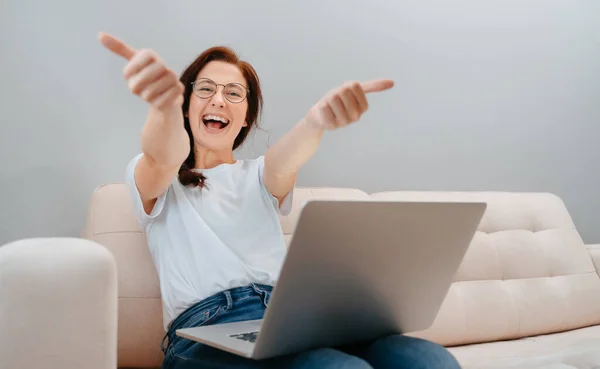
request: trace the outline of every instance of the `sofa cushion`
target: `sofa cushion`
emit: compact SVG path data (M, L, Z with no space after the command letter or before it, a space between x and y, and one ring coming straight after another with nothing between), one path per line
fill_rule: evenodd
M402 191L372 194L371 198L375 200L416 201L485 201L488 206L465 257L457 273L453 284L432 327L425 331L412 334L449 346L511 339L562 331L600 324L600 280L585 245L580 237L562 200L555 195L543 193L455 192Z
M459 361L463 369L554 369L597 368L600 361L600 325L559 333L531 337L509 341L502 341L449 348Z

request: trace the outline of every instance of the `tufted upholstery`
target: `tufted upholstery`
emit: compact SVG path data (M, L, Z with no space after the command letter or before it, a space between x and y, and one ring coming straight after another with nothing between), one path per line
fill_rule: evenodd
M536 365L549 354L548 349L558 356L552 363L562 360L595 360L589 347L600 347L600 327L583 328L600 324L600 279L596 271L600 269L600 246L589 246L589 252L580 237L561 199L551 194L539 193L463 192L420 192L404 191L369 194L355 189L325 188L296 189L292 214L281 218L282 228L289 242L302 206L310 199L348 199L448 201L483 201L489 204L477 232L434 324L429 330L411 333L450 346L460 346L451 349L466 368L503 368ZM118 353L119 367L158 367L162 359L159 344L163 334L160 295L156 273L146 246L144 236L139 230L130 208L128 194L123 184L110 184L97 189L92 196L89 214L83 236L106 246L115 256L119 272L119 330ZM548 335L543 338L524 338L538 335ZM594 362L600 366L600 357ZM508 343L499 340L513 340Z

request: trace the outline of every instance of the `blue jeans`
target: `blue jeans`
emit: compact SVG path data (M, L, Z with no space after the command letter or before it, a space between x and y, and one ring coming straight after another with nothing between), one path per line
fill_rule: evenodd
M430 341L399 335L388 336L373 341L333 348L324 348L262 360L248 359L199 343L175 335L175 331L182 328L249 320L262 319L272 290L270 286L253 284L249 286L231 289L212 296L192 306L178 316L171 324L161 346L165 355L162 369L238 368L243 369L292 368L296 369L307 368L391 368L400 369L404 368L419 369L423 368L448 369L461 368L455 358L443 347Z

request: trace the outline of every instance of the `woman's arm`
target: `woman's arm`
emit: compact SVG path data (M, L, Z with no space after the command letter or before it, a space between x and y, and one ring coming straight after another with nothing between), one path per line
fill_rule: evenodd
M102 33L98 36L101 43L108 49L128 61L123 73L131 92L141 97L150 104L150 110L142 134L142 147L143 155L135 168L135 181L145 210L148 214L152 211L158 196L167 191L172 179L177 173L181 165L189 153L190 149L189 139L184 127L184 121L182 109L184 86L179 80L177 74L168 68L162 60L154 51L146 49L138 50L132 48L120 40L110 35Z
M290 131L279 140L266 154L263 180L268 191L281 201L293 188L296 180L297 172L316 152L325 131L339 128L359 120L361 116L368 108L366 93L383 91L393 87L393 80L375 80L365 83L351 82L331 91L309 110L306 116Z

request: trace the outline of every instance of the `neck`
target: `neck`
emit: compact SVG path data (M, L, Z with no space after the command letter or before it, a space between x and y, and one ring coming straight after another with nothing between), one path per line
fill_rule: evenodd
M210 169L222 164L232 164L236 161L233 155L233 150L224 150L222 151L212 150L199 146L195 148L195 169Z

